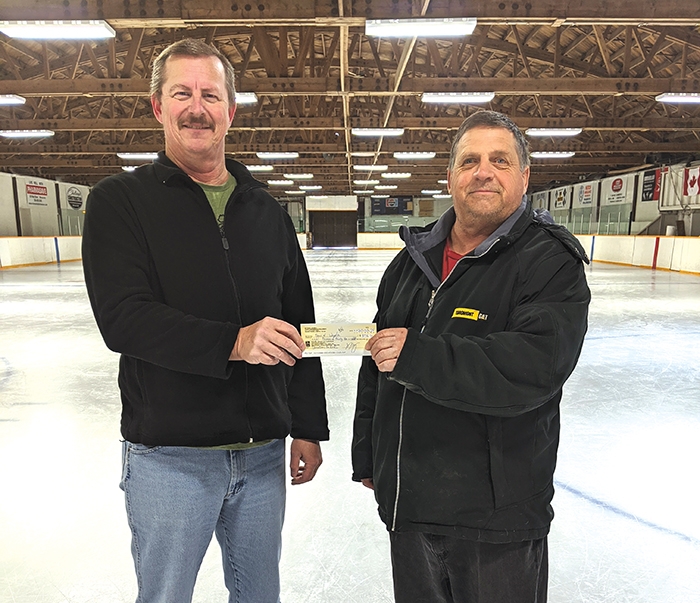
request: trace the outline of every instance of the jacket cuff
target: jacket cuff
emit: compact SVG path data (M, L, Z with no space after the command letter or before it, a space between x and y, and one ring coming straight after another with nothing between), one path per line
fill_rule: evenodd
M411 375L415 372L411 368L413 362L413 358L418 342L420 333L416 329L408 328L407 336L402 349L397 359L394 369L387 377L392 380L402 384L409 383Z

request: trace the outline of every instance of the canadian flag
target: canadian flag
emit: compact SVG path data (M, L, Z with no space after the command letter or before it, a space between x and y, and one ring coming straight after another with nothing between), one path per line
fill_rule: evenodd
M684 179L684 196L695 196L700 195L700 166L692 168L685 168Z

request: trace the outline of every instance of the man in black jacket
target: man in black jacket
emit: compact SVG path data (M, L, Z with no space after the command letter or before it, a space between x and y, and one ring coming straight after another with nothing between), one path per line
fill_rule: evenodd
M291 433L291 484L310 482L322 461L319 441L328 439L324 386L319 360L301 359L304 344L298 332L299 323L315 321L309 277L290 217L239 162L224 159L225 138L235 112L234 70L226 57L216 49L198 40L183 40L167 47L154 63L150 96L155 116L164 126L165 149L152 164L104 180L94 187L88 202L83 242L83 260L89 296L98 325L108 347L120 354L119 385L122 399L123 471L121 486L125 493L140 603L185 603L191 601L197 571L214 532L221 546L225 580L232 602L275 603L280 599L279 560L285 497L284 438Z
M427 228L401 229L406 246L387 268L378 291L377 333L367 344L372 358L364 358L359 378L353 445L353 479L374 490L381 518L389 529L396 602L402 603L543 603L547 596L547 535L552 517L553 476L559 433L559 404L564 383L575 367L587 327L587 310L590 299L582 264L588 259L576 239L542 212L534 212L525 196L530 172L527 143L517 126L503 114L483 110L466 119L454 139L447 176L454 207Z

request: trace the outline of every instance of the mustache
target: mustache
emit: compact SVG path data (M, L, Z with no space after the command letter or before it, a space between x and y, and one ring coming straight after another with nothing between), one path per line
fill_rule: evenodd
M212 128L212 125L208 119L204 116L190 116L185 119L179 121L179 127L190 126L202 126Z

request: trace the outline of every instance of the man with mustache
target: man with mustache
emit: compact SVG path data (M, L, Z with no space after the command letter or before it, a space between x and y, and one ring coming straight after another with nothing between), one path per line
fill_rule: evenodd
M589 261L576 239L544 213L534 212L526 194L530 172L527 142L515 124L500 112L480 111L466 119L454 137L447 176L454 206L427 228L403 228L400 234L407 245L385 271L378 292L377 334L366 344L372 358L365 358L360 371L352 450L354 479L373 489L381 517L390 533L395 600L399 603L544 603L547 597L547 535L552 517L553 476L559 432L559 404L564 383L575 367L586 330L590 297L582 264Z
M124 491L138 585L138 603L190 603L198 569L214 533L221 545L224 576L232 603L278 603L280 594L279 563L285 500L284 438L291 433L290 464L292 485L311 481L322 461L319 441L328 439L324 386L319 359L300 359L305 346L297 330L301 322L315 322L310 280L291 219L241 163L224 158L225 138L235 113L234 71L226 56L200 40L184 39L166 48L154 62L150 97L155 116L164 128L165 149L153 163L103 180L90 192L83 241L85 279L96 320L108 348L120 353L119 384L122 402L123 468L121 487Z

